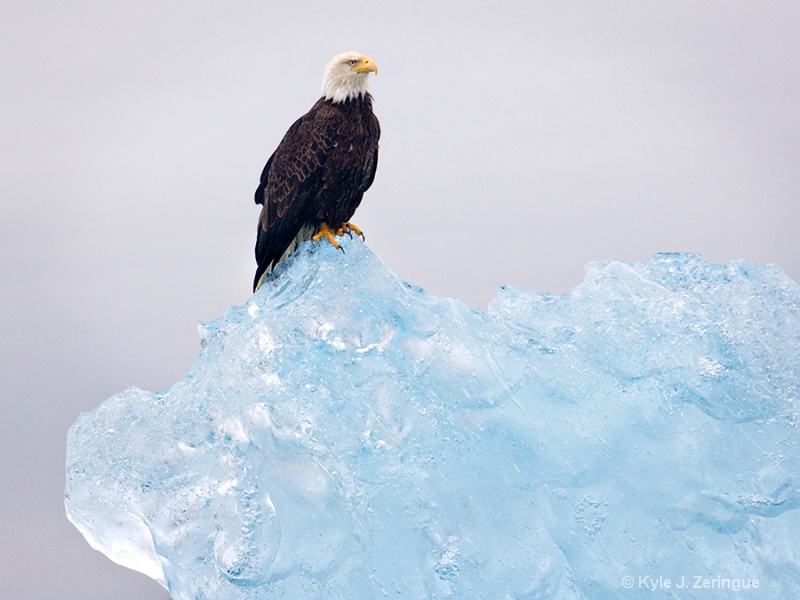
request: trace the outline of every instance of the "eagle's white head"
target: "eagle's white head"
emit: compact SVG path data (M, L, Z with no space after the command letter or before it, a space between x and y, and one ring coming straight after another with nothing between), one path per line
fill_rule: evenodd
M326 67L323 76L322 90L324 97L336 103L362 96L367 92L368 82L368 75L371 71L377 75L378 67L373 60L358 52L348 51L333 57Z

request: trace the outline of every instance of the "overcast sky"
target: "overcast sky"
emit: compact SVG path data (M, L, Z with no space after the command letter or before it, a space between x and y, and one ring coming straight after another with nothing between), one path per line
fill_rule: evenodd
M0 0L0 174L2 185L0 224L1 379L0 474L2 484L0 594L17 599L162 600L168 596L156 583L112 563L89 547L63 516L64 436L77 415L130 385L158 391L184 377L199 347L196 322L217 318L226 306L247 301L255 265L252 253L258 210L251 199L263 165L289 125L318 99L323 67L332 55L351 48L372 56L381 69L370 85L383 130L377 179L353 220L365 231L367 243L402 279L483 309L502 282L540 291L563 292L581 282L584 263L597 260L643 260L660 251L697 252L718 263L738 259L777 263L797 282L800 278L800 4L795 0L434 2L258 2L88 1L32 2Z

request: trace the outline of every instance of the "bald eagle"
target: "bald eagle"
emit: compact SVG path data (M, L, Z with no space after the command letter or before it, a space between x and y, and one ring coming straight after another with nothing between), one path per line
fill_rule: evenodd
M264 167L254 201L263 206L259 219L255 251L257 266L253 286L255 292L275 265L289 256L300 242L325 238L338 249L338 244L333 236L352 232L360 235L361 231L349 221L374 179L377 165L380 130L379 123L372 111L372 96L367 92L368 74L379 72L374 60L355 52L345 52L334 57L325 68L322 87L323 95L307 113L294 122Z

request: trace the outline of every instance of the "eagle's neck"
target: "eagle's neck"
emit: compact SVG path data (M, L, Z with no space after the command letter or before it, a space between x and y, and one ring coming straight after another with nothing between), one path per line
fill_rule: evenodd
M323 97L319 99L317 105L322 104L327 104L335 106L342 111L354 118L355 114L366 115L372 113L372 103L373 99L370 93L367 92L360 96L343 100L338 102L334 100Z
M368 81L368 73L341 72L334 69L326 69L323 80L322 90L324 99L337 103L360 97L367 95Z

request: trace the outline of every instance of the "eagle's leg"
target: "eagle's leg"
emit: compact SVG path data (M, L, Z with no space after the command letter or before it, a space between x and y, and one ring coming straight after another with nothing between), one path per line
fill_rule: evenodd
M348 234L352 239L352 234L355 233L356 235L361 237L362 241L366 238L365 237L361 229L353 223L349 222L345 222L341 227L336 233L341 236L341 235Z
M323 222L320 227L316 234L311 238L313 242L316 242L323 238L325 238L337 249L344 251L344 250L335 239L334 237L338 232L331 229L328 224Z

